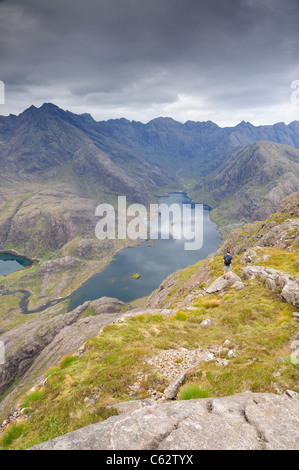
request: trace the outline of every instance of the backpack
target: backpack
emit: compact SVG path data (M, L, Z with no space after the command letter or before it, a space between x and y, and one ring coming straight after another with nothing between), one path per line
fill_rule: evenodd
M228 266L231 264L231 259L230 255L225 255L224 259L224 263L227 267Z

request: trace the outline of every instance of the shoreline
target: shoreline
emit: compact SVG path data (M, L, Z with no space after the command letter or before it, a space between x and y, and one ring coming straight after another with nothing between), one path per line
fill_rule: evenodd
M26 259L27 260L31 262L31 264L23 267L13 272L16 272L22 270L31 268L31 267L36 265L41 261L18 252L14 250L0 250L0 254L11 254L11 255Z

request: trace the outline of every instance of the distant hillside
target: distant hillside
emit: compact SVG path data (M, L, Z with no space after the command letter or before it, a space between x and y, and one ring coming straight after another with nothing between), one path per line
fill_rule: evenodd
M163 166L168 165L168 170L175 172L182 167L182 176L198 177L209 173L218 167L235 150L261 140L277 142L299 148L299 121L294 121L288 125L281 123L268 126L254 126L250 123L242 122L234 127L221 128L211 121L203 122L188 121L183 124L170 118L157 118L146 124L121 119L98 122L97 127L102 135L107 136L133 150L146 156L149 161L156 162Z
M206 202L213 207L212 217L223 226L236 222L262 220L278 209L281 199L299 189L299 150L286 145L268 142L256 142L236 152L219 168L209 175L199 184L195 186L194 191L195 197L200 200L204 197Z

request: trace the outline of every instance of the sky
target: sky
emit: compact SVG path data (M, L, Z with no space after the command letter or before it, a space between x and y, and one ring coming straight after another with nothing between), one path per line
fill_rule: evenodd
M299 0L36 0L0 0L0 78L5 88L5 104L0 104L0 115L19 114L33 104L38 107L47 101L78 114L90 113L97 121L124 117L130 120L145 122L160 116L168 116L181 122L211 120L222 126L235 125L244 119L256 125L299 120Z

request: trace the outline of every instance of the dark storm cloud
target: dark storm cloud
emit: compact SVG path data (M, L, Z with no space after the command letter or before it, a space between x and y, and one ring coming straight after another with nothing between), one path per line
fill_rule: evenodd
M19 112L32 103L38 105L46 101L52 101L63 107L79 112L89 111L97 118L102 119L124 115L132 119L147 120L158 115L169 115L183 121L189 118L201 120L212 119L218 122L242 119L267 119L273 122L282 114L280 121L295 117L299 110L290 104L290 82L299 78L299 60L298 32L299 8L297 0L184 0L88 0L82 1L0 0L0 78L5 82L7 91L6 104L1 110Z

